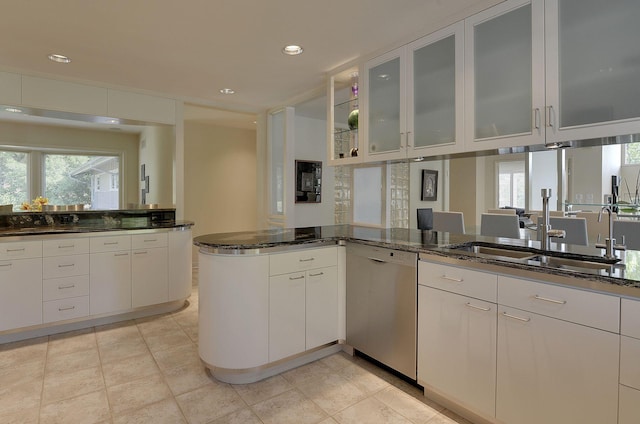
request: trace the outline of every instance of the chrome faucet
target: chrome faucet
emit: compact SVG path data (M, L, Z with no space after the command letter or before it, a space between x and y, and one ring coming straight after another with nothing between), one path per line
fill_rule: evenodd
M608 213L609 223L609 233L607 238L605 238L605 244L596 243L596 248L606 249L605 250L604 258L608 259L616 259L615 250L625 250L626 248L624 245L624 235L621 245L615 245L616 240L613 237L613 209L612 205L604 205L601 209L598 215L598 222L601 222L603 210Z
M549 219L549 200L552 194L552 189L541 189L541 193L543 206L542 213L542 223L540 231L540 241L542 250L550 250L550 237L565 238L565 230L552 230Z

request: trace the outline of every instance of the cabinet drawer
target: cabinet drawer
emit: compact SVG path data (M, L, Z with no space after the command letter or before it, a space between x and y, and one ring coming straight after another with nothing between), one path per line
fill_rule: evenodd
M503 276L498 276L498 304L516 308L539 314L617 333L619 332L619 321L620 299L617 297L575 289L557 286L528 280L519 279Z
M117 236L95 237L90 239L90 249L91 253L109 252L116 251L126 250L130 250L131 246L131 236L127 235L121 235Z
M335 247L320 249L302 249L298 251L284 253L272 254L269 256L270 262L270 275L276 275L307 270L312 269L337 265L337 248Z
M627 387L621 385L619 392L619 415L618 424L637 424L640 416L640 390L637 390Z
M168 244L167 232L163 233L159 233L139 234L131 236L131 249L140 249L162 247L166 247Z
M467 296L492 302L496 302L497 292L497 276L494 274L486 273L468 269L433 263L421 260L418 264L418 280L419 284Z
M633 388L640 390L640 364L638 360L640 357L640 340L624 336L621 336L620 373L620 383Z
M640 301L638 301L627 299L621 299L621 334L640 339Z
M47 240L43 241L43 256L47 257L50 256L58 256L80 254L84 254L89 253L90 238L71 238L69 239Z
M45 323L76 318L81 317L88 316L89 308L89 296L82 296L80 297L43 302L43 320Z
M43 301L48 301L89 295L89 275L81 275L76 276L43 280Z
M0 243L0 260L21 259L42 257L42 241L22 241L20 242L8 242Z
M89 254L83 255L73 255L65 256L47 257L43 259L43 278L48 279L89 274Z

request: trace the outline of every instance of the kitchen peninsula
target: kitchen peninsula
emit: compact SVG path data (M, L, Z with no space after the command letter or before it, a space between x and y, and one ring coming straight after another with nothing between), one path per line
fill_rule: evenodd
M640 284L639 251L624 251L624 264L608 264L601 261L602 250L587 246L553 245L551 251L540 251L539 242L402 229L381 229L343 225L204 235L193 240L200 249L200 323L199 346L201 359L216 378L235 383L255 381L325 356L350 342L346 335L346 244L355 243L418 253L417 383L424 387L425 394L477 422L503 423L566 422L636 422L640 414L640 380L635 358L640 352ZM312 284L315 278L324 278L323 286Z
M0 320L0 343L7 342L173 311L182 307L191 292L192 221L175 221L175 209L129 209L105 211L21 212L0 214L0 307L3 311Z

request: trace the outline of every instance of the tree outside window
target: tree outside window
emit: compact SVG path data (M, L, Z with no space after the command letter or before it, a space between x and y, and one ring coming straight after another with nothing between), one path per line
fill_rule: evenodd
M29 154L25 152L11 151L0 151L0 204L4 205L13 204L14 208L29 199L28 186L28 170Z

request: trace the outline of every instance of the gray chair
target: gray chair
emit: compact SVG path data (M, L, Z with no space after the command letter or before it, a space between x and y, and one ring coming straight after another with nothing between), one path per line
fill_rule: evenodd
M624 234L624 242L627 248L633 250L640 250L640 221L634 220L618 219L613 222L614 237L616 240L616 244L622 244ZM605 220L604 215L602 220Z
M433 230L437 231L454 233L461 234L465 234L465 229L463 213L461 212L449 212L433 211Z
M519 217L514 214L497 214L483 213L481 216L481 235L497 237L520 238Z
M585 218L563 217L554 217L552 216L548 219L552 229L564 230L566 234L564 238L552 238L553 241L557 243L562 243L582 245L588 245L587 222Z

